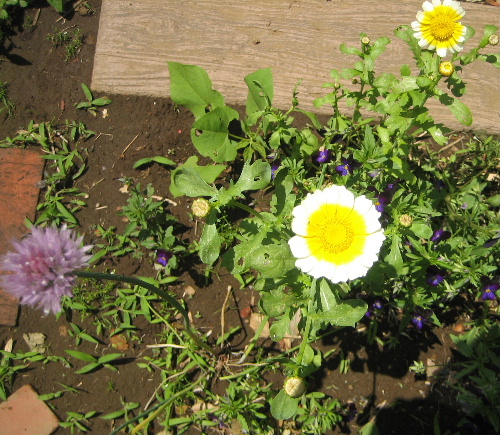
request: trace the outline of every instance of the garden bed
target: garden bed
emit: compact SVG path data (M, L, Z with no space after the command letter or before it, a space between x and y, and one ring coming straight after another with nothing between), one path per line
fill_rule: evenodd
M263 405L249 419L264 413L269 425L277 431L301 431L293 423L274 421L265 403L266 381L276 393L282 387L283 371L277 358L257 381L239 377L237 387L229 383L231 375L248 369L257 357L276 357L289 351L298 341L275 341L263 337L245 361L240 360L255 331L255 314L259 313L259 293L250 285L244 286L216 262L212 268L201 263L195 249L205 222L191 215L192 198L170 194L171 165L160 159L133 168L139 160L160 156L179 164L197 153L190 136L194 117L188 109L174 104L167 96L157 97L95 93L92 98L109 98L113 102L87 111L75 107L88 100L80 84L90 85L101 2L94 0L84 3L63 19L51 7L27 8L4 43L1 80L8 83L8 97L15 105L15 116L1 112L0 138L26 135L32 120L35 124L46 123L49 138L60 145L62 136L71 137L71 129L78 129L80 154L85 162L85 170L68 188L78 189L82 196L67 195L66 208L75 207L76 230L85 237L85 244L104 244L125 232L131 219L123 214L132 191L139 182L141 195L148 184L155 187L153 203L161 202L166 212L165 225L173 227L178 264L171 264L170 275L178 277L165 287L184 302L195 328L206 338L216 356L202 353L205 364L216 366L204 388L185 393L185 403L168 408L167 418L179 419L179 428L207 402L215 414L208 413L184 433L199 434L203 419L206 433L244 433L232 417L222 421L217 411L232 407L243 414L257 404ZM3 350L12 338L13 352L19 354L31 351L23 335L42 332L45 342L44 360L18 358L9 362L10 366L28 364L10 380L4 379L7 394L29 383L46 398L57 417L69 424L56 430L57 435L83 432L69 412L89 417L78 422L90 433L104 435L119 427L126 419L154 406L159 396L178 393L182 387L200 381L203 371L191 366L193 355L179 351L171 354L161 345L178 344L177 335L183 336L183 322L156 299L150 302L144 291L138 296L125 286L109 287L94 281L80 286L74 307L69 301L63 314L57 317L22 305L17 327L0 327L0 346ZM380 434L427 434L439 426L442 433L472 433L456 426L465 416L465 404L458 402L451 375L455 364L463 360L449 334L463 335L472 316L483 304L469 293L458 296L438 314L443 326L425 325L423 329L410 326L400 331L401 309L383 308L376 320L365 317L354 327L331 328L312 346L327 355L320 370L308 378L310 391L318 391L340 402L328 410L340 420L331 433L354 433L375 417ZM157 277L158 267L156 252L142 246L119 257L112 249L100 258L97 270L129 276ZM67 353L67 349L99 357L112 353L122 354L112 364L117 370L101 366L89 373L74 373L88 363ZM448 154L466 148L475 135L457 132ZM261 211L269 211L270 193L252 194L248 201ZM226 187L237 178L237 164L222 173L219 182ZM486 418L471 420L482 433L494 433ZM68 47L78 39L80 30L84 38L73 55ZM40 204L47 203L46 186L41 182ZM418 372L409 369L421 360L428 369ZM161 424L152 422L148 433L161 433ZM232 223L241 222L247 214L232 215ZM172 358L172 366L158 367L159 362ZM236 404L245 397L251 397L250 404ZM370 304L376 301L371 295L362 295ZM490 314L499 312L493 300ZM154 321L163 316L168 317L168 322ZM69 368L61 358L65 358L73 365ZM48 168L44 180L52 178ZM75 157L77 168L84 164ZM228 332L226 340L217 340Z

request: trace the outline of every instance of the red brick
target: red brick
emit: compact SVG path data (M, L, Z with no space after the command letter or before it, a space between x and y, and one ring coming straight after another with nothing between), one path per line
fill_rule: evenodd
M25 385L18 390L13 394L4 402L0 404L0 433L3 435L49 435L55 431L58 427L59 420L42 400L38 399L38 395L30 385Z
M12 240L19 239L28 232L25 223L26 216L32 221L35 216L39 193L36 183L40 181L43 173L44 161L41 157L41 153L37 151L9 148L1 148L0 154L0 256L10 250ZM18 301L0 288L0 325L15 326L17 321Z

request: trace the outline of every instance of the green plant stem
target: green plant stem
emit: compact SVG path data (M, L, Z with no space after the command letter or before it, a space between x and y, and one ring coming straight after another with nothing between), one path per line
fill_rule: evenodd
M250 344L247 347L243 355L237 363L242 364L248 356L251 351L252 351L262 332L269 318L267 315L261 320L261 322L257 331L256 332L254 337Z
M235 206L240 208L255 216L260 218L261 220L265 222L265 221L261 214L253 209L237 201L232 200L229 204L231 206Z
M316 281L318 280L314 279L309 290L309 300L306 315L306 324L303 335L302 340L297 358L297 365L301 366L307 344L308 344L310 331L312 324L312 318L308 315L313 312L314 304L314 295L316 288Z
M89 271L75 271L75 275L79 277L100 280L108 280L126 283L139 286L145 288L169 303L183 316L186 329L188 334L198 346L213 355L215 355L214 351L198 337L191 327L189 317L187 312L177 300L157 287L138 278L114 274L93 272Z

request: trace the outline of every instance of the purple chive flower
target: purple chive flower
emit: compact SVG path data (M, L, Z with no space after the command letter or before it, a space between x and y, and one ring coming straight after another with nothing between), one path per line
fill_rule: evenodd
M345 176L346 176L352 173L353 171L353 164L346 159L344 157L342 160L343 164L338 166L337 165L336 170L340 175Z
M21 304L43 308L45 315L50 312L57 313L61 311L61 300L63 296L73 297L72 288L75 283L76 277L74 273L77 269L87 267L91 256L86 254L93 246L81 246L83 237L78 237L75 232L65 226L58 229L53 227L43 228L33 227L31 234L19 241L13 243L15 252L9 252L0 259L0 267L4 270L11 273L3 276L3 288L15 297L20 299Z
M440 269L435 266L429 266L426 271L427 273L426 282L431 285L433 286L437 286L444 281L444 280L446 276L446 272Z
M496 291L498 291L500 287L500 285L498 284L489 284L482 288L483 293L481 297L482 300L495 300L496 296Z
M330 159L331 155L331 151L328 149L323 148L325 147L321 147L315 160L319 163L327 163Z
M161 249L160 249L156 251L156 261L163 266L166 267L169 261L172 257L173 256L172 252Z
M439 228L441 229L436 230L430 240L436 243L449 239L451 236L451 232L447 231L446 232L443 228Z

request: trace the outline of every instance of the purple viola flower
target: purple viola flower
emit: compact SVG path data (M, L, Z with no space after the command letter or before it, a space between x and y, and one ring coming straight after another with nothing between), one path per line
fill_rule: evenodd
M433 286L437 286L444 281L447 272L440 269L435 266L429 266L426 271L427 275L426 280L427 283Z
M440 228L434 232L430 240L436 243L449 239L451 236L451 232L447 231L442 228Z
M61 311L61 301L63 296L73 297L72 289L76 279L75 270L88 266L91 255L86 254L93 246L82 246L83 237L78 237L76 233L64 225L60 228L50 227L45 228L33 227L31 233L20 241L13 243L14 251L3 256L0 261L0 268L10 273L3 276L2 283L4 290L20 300L21 304L43 308L45 315L50 312L57 313Z
M279 160L276 160L271 166L271 179L274 180L276 176L276 174L280 168L281 166L281 164Z
M427 320L423 315L419 314L416 314L412 317L411 322L419 331L422 330Z
M328 149L323 148L325 147L321 147L315 160L319 163L327 163L330 159L331 155L331 151Z
M169 261L173 256L172 252L161 249L160 249L156 251L156 261L163 266L166 267Z
M375 209L381 213L384 212L386 206L390 203L391 199L389 195L384 192L380 194L375 198L377 199L375 203Z
M348 161L347 159L343 158L342 160L343 164L336 166L336 170L340 175L345 176L346 176L352 173L354 168L353 167L353 163Z
M489 284L483 287L483 290L482 288L483 293L481 297L482 300L495 300L496 298L496 291L498 291L500 287L500 285L495 283L496 284Z
M380 300L376 300L372 305L373 308L378 310L382 309L383 305L381 301Z

